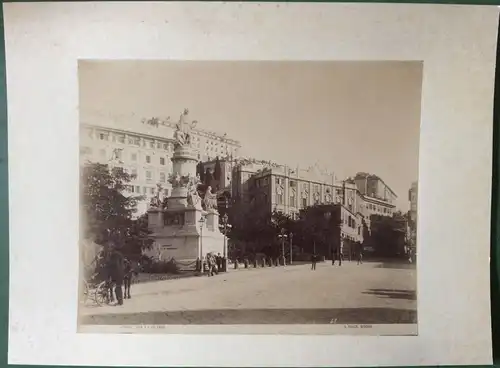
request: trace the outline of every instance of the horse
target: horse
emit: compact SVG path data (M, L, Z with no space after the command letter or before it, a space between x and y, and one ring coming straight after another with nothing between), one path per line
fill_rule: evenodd
M130 291L133 278L133 277L138 275L139 262L131 262L128 258L125 258L124 263L124 298L127 299L131 299Z

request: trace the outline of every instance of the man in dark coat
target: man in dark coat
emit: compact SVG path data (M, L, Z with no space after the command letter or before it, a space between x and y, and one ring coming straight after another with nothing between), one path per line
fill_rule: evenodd
M311 257L311 261L312 265L311 269L314 270L316 270L316 265L318 258L316 254L314 253Z
M121 252L117 249L115 245L111 245L108 260L108 271L111 281L115 286L115 293L118 305L123 305L123 292L122 288L124 280L125 272L124 262L124 258Z
M216 257L216 261L217 267L218 272L222 272L223 271L222 266L222 258L219 252Z
M358 243L357 261L358 266L359 265L363 263L363 245L362 243Z
M133 277L138 274L132 263L129 259L125 257L124 260L124 297L125 299L129 299L131 298L130 291Z
M338 258L339 264L340 267L342 264L342 255L340 249L341 248L336 248L333 253L332 261L332 265L335 265L335 262Z

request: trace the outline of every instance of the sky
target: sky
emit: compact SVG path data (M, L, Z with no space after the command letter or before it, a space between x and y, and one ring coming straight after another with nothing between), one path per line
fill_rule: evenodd
M395 206L404 211L409 210L408 191L412 182L418 179L418 160L422 74L422 63L403 61L345 61L311 62L177 61L79 61L80 116L82 120L93 121L103 116L112 116L117 119L137 119L139 125L142 118L171 116L176 119L185 108L189 108L191 118L197 120L199 128L221 133L240 141L242 155L305 168L315 164L334 172L339 179L352 176L361 171L379 175L398 196Z

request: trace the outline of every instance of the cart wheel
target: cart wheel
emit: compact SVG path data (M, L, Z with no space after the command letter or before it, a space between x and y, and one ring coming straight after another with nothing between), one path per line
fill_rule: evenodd
M98 306L102 306L104 304L108 304L109 302L109 291L107 287L106 282L101 282L96 288L94 296L95 301Z

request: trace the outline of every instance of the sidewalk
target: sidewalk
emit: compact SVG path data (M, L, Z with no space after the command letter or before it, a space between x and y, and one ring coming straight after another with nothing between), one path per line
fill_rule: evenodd
M295 271L300 272L304 270L308 270L312 267L310 263L303 263L284 266L262 267L254 268L254 267L234 269L233 267L228 268L227 272L220 273L211 277L206 272L200 275L183 275L166 279L153 280L134 284L131 287L131 294L132 298L160 294L166 294L190 291L213 284L216 281L228 281L234 279L244 278L268 275L293 272ZM332 266L330 262L322 262L317 264L318 269L325 267L331 268L336 266ZM83 306L83 309L96 309L91 300ZM357 266L355 262L343 262L342 267L349 268L353 266ZM373 263L366 266L373 268Z

